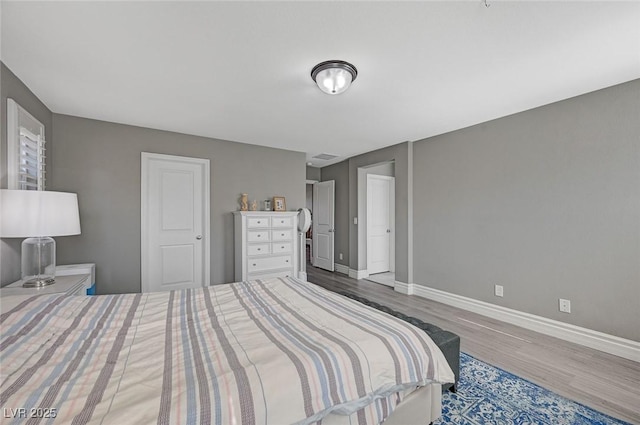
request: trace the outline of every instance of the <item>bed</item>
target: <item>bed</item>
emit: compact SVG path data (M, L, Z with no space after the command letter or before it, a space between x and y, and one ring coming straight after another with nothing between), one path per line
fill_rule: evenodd
M42 419L43 423L104 424L324 424L427 424L440 415L440 386L455 379L442 353L424 332L401 320L294 277L242 282L181 291L84 297L60 295L3 296L0 318L0 405L4 408L3 423L22 423L25 418Z

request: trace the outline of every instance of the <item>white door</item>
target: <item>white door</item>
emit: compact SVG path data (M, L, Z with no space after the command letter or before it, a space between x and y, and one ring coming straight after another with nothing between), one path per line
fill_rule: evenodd
M395 240L393 231L394 217L394 178L392 177L371 174L367 176L367 270L369 274L393 271L394 249Z
M334 270L334 230L335 196L335 181L330 181L314 183L313 192L313 215L312 219L313 227L313 233L312 237L313 245L313 266L332 271Z
M142 292L150 292L201 287L209 284L210 265L209 246L209 159L192 158L148 153L142 152L141 194L142 258L141 278L142 282Z

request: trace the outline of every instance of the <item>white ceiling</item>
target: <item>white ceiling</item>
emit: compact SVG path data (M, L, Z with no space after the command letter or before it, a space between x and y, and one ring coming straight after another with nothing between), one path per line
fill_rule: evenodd
M238 2L13 2L1 1L1 59L53 112L190 134L305 152L316 167L330 164L350 156L397 143L425 138L624 82L640 77L640 2L508 2L488 0L488 8L482 1L438 2ZM309 77L313 65L328 59L348 60L358 68L358 78L346 93L336 96L324 95ZM311 160L319 152L340 155L333 161Z

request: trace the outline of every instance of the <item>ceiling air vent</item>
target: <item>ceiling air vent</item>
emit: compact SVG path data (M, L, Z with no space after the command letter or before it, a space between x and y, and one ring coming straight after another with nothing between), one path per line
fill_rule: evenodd
M330 160L338 157L339 156L335 155L323 153L312 157L315 159L328 160Z

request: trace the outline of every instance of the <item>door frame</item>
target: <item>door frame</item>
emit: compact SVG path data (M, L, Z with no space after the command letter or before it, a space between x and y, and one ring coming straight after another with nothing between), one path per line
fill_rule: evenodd
M141 152L141 189L140 193L141 205L141 293L148 292L150 288L147 275L148 263L148 250L149 230L147 224L147 215L149 211L149 206L147 202L148 182L149 161L153 160L158 160L188 162L200 165L203 165L203 190L204 194L203 205L203 230L202 232L206 239L203 245L203 286L210 286L210 247L211 243L210 232L210 159L144 152Z
M389 183L389 196L387 204L389 211L389 227L390 231L389 238L389 272L395 272L395 177L375 174L366 174L366 194L367 216L365 232L366 232L367 259L367 274L370 274L369 250L369 237L370 225L369 218L370 214L369 205L369 201L370 179L387 180Z
M312 187L312 206L311 211L313 217L313 208L314 188L314 184L319 182L319 180L310 179L306 179L305 187L306 189L306 185L311 185ZM313 219L311 228L312 232L312 236L310 246L310 262L312 266L314 265L313 254ZM305 235L304 242L305 242L304 246L304 250L301 251L304 252L304 261L306 264L306 237Z
M356 208L357 214L353 217L357 230L355 241L356 256L355 261L350 259L350 276L359 279L366 279L369 275L367 268L368 264L367 257L367 227L366 223L367 211L367 174L386 175L396 178L395 165L395 159L377 162L359 166L356 171L357 178L356 189L357 196L356 201ZM393 268L396 269L396 260L395 256L397 239L395 218L398 201L395 197L396 187L394 179L393 189L394 191L394 208L393 239L391 243L393 247ZM394 164L394 171L391 175L382 173L379 174L371 170L386 164ZM350 249L353 249L352 242L350 238Z

